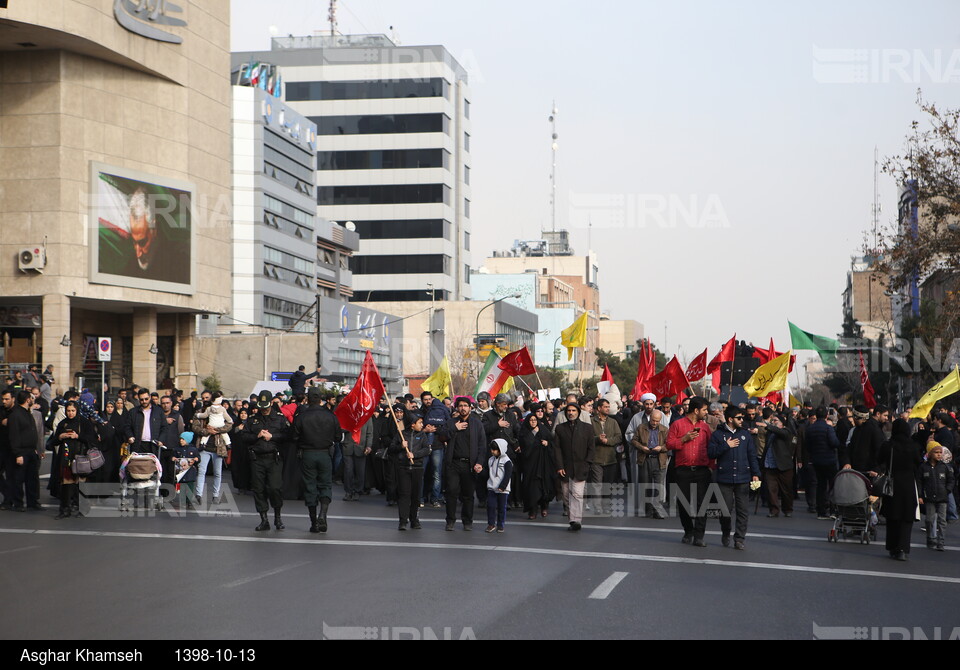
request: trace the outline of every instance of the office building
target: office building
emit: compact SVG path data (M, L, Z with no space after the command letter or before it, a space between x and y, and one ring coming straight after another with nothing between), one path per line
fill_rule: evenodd
M352 222L360 238L360 248L352 259L354 300L366 302L418 301L470 298L470 95L465 71L443 46L398 46L384 35L275 37L268 52L233 53L233 66L267 61L281 68L285 102L318 125L317 196L318 215L339 223Z
M0 255L7 260L0 268L0 297L5 365L53 364L57 385L65 389L83 374L89 387L97 389L100 373L98 337L110 337L106 378L111 387L126 385L195 387L195 315L229 312L231 291L231 226L229 13L224 2L209 0L155 5L153 12L137 12L137 3L108 0L60 0L55 3L11 0L0 5Z

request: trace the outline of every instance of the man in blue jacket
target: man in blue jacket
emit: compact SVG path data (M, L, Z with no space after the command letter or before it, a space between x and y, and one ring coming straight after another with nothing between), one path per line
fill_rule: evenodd
M724 412L725 420L711 436L707 451L709 457L717 461L716 479L727 511L721 516L722 544L727 548L730 544L731 520L732 512L736 512L736 526L734 536L734 549L743 550L749 515L748 504L749 485L751 481L759 481L760 471L754 442L749 431L743 427L745 416L745 410L730 404Z
M811 463L816 474L817 483L816 496L816 508L817 518L821 520L828 520L832 518L827 515L827 489L837 472L837 462L839 443L834 427L826 420L827 412L825 407L821 406L816 409L814 423L807 425L804 432L804 446L807 453L807 461Z

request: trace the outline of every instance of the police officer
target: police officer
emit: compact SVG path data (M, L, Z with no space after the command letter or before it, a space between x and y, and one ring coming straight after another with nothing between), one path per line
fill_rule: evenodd
M267 515L269 510L268 501L274 510L274 523L277 530L285 529L281 517L281 511L283 500L281 492L282 482L280 454L280 444L288 437L289 425L281 413L273 408L272 395L267 391L262 391L257 400L258 413L250 417L240 436L241 444L249 450L252 488L254 495L256 508L260 515L261 523L257 526L256 531L266 531L270 529Z
M327 514L332 495L333 459L335 444L341 440L343 432L337 417L323 402L324 394L320 389L312 388L307 393L308 405L299 411L294 420L293 431L301 464L305 503L308 508L311 524L310 533L327 532ZM318 500L320 504L319 516L317 508Z

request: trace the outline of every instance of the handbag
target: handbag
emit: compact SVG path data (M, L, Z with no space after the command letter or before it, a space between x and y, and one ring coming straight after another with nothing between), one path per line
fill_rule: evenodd
M73 473L79 476L88 475L104 465L104 458L101 451L95 447L89 449L86 454L75 456L71 469Z
M894 495L893 481L891 476L893 455L893 446L891 445L890 461L886 473L881 474L874 480L872 488L875 495L890 497Z

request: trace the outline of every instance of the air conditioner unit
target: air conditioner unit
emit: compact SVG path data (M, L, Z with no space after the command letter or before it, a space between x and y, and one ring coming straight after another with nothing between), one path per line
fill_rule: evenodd
M35 270L41 273L46 263L45 250L43 246L39 245L19 249L18 266L21 271Z

